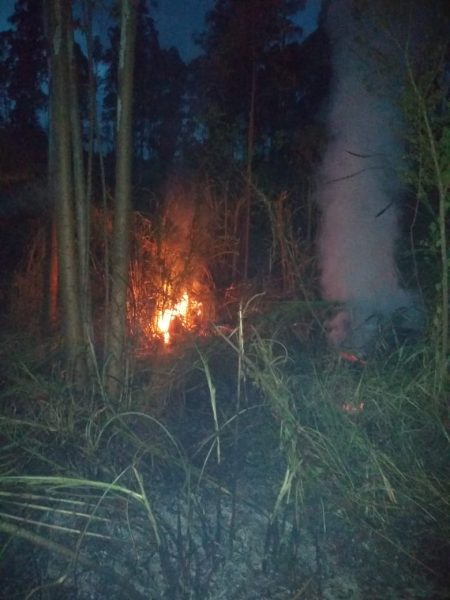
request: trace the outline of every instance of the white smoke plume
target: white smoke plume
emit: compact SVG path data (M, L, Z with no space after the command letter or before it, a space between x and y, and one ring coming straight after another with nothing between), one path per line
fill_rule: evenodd
M351 0L332 0L327 13L325 24L330 41L332 57L331 99L328 109L328 122L330 141L326 150L319 175L318 196L322 217L319 245L323 294L326 299L343 303L345 309L328 322L329 340L336 344L363 348L370 344L380 320L389 320L395 312L403 308L409 310L413 304L412 295L400 287L395 257L396 244L398 236L398 201L403 191L399 173L404 152L404 130L401 117L394 103L400 92L399 74L389 66L382 72L379 56L387 56L392 49L380 30L373 23L354 13Z

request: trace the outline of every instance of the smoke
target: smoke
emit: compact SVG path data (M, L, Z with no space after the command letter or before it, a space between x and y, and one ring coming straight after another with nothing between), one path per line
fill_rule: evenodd
M343 303L344 309L328 322L329 340L335 344L365 348L372 342L380 322L386 322L400 311L412 312L414 304L413 296L399 285L395 253L399 233L397 203L403 192L403 186L399 176L404 150L404 127L394 100L400 93L400 74L389 62L389 57L393 55L387 39L368 19L364 20L354 13L351 0L333 0L328 10L325 25L330 40L332 56L332 92L328 112L328 122L330 141L324 155L319 177L318 197L322 215L319 246L323 295L326 299Z

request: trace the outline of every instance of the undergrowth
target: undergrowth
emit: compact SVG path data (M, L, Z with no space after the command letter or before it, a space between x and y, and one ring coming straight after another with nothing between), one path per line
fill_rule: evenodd
M341 570L350 571L358 584L346 597L444 598L450 584L444 564L450 548L449 414L445 401L433 394L433 361L426 347L401 347L370 359L367 364L349 364L327 349L318 352L278 330L277 340L245 324L244 312L235 329L200 342L196 340L161 360L149 360L145 376L136 373L120 405L110 403L97 379L83 395L64 383L62 375L51 368L56 356L10 339L1 350L2 408L0 419L0 508L1 573L17 597L57 598L57 589L85 589L82 585L102 589L104 594L143 598L253 598L249 577L264 577L260 598L328 598ZM38 561L35 571L14 588L18 555ZM254 516L262 543L252 548L247 528Z

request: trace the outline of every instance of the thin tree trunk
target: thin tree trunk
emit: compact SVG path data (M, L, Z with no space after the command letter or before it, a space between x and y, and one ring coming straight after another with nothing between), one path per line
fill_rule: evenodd
M114 217L111 271L112 281L110 315L110 323L108 333L108 348L107 389L110 394L117 397L123 387L124 379L126 316L130 243L131 209L132 126L132 101L135 39L136 35L136 6L134 0L121 0L121 34L119 56L117 122L117 145L115 181Z
M82 0L82 9L83 27L86 40L88 63L88 121L89 125L87 167L86 200L88 208L87 213L87 233L90 238L91 209L93 182L93 168L95 152L98 151L103 217L102 237L104 246L103 261L104 274L109 274L109 242L108 225L109 215L108 211L106 177L101 145L101 134L99 121L97 117L97 103L96 99L97 89L97 83L94 52L93 23L93 4L96 0ZM109 326L109 310L110 300L109 289L110 285L109 276L104 277L104 304L102 349L105 357L107 353L107 333ZM91 316L91 298L89 294L87 314Z
M251 221L251 209L253 181L253 160L255 132L255 115L256 93L256 59L253 57L252 66L249 117L247 145L247 159L246 174L244 216L243 247L243 279L248 280L249 254L250 235Z
M58 273L59 269L58 262L58 250L56 224L55 215L53 211L47 230L46 242L47 248L46 254L47 264L45 275L45 306L43 322L43 327L45 331L55 332L58 324L58 310L59 284ZM56 166L57 165L55 143L55 128L52 126L54 109L53 108L54 96L52 92L52 79L51 74L52 62L50 22L50 8L47 0L44 4L43 15L46 39L47 41L47 65L50 82L50 90L48 102L48 117L49 125L48 132L47 189L48 197L51 198L55 195L55 188Z
M58 270L58 253L57 234L55 220L53 217L50 224L49 241L49 251L50 255L49 266L48 297L48 312L47 317L48 323L52 332L55 332L58 324L58 293L59 289Z
M83 26L86 42L88 62L88 121L89 125L88 146L86 193L86 200L89 207L92 199L92 185L93 163L95 148L95 138L97 130L96 101L96 92L97 86L95 72L92 25L92 0L83 0L82 4ZM88 210L88 234L90 226L90 215Z
M66 367L68 378L80 381L84 379L85 371L83 356L83 345L82 324L80 307L78 269L75 236L75 223L73 211L73 191L70 114L69 109L69 55L67 42L70 25L70 5L56 0L49 0L48 9L51 55L51 120L50 125L51 135L54 142L54 155L55 159L54 170L56 183L54 196L58 244L59 272L66 360Z
M89 330L90 319L88 314L89 299L89 242L88 219L88 207L86 195L85 173L81 131L81 125L77 76L74 55L72 30L67 28L67 45L70 68L68 72L70 95L69 99L70 109L72 155L76 221L76 233L78 264L80 287L80 304L83 329L84 336Z
M97 85L95 71L94 51L93 28L93 0L83 0L82 4L83 26L86 42L88 62L88 142L87 165L85 198L86 206L86 237L87 241L86 272L86 288L87 290L85 303L86 325L86 330L93 339L92 326L92 302L89 273L89 254L91 234L91 219L93 184L93 168L97 128L98 124L97 119L97 106L96 95Z

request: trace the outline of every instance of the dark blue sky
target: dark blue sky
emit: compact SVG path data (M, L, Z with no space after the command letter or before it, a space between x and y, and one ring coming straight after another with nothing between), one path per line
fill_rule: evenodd
M204 16L207 10L213 6L215 0L158 0L158 7L153 14L160 36L161 46L168 47L174 45L178 48L183 59L188 61L195 55L196 49L192 41L192 34L202 32ZM299 14L297 24L303 27L307 36L315 27L321 0L307 0L307 8ZM0 0L0 31L8 27L7 18L13 13L15 0Z

